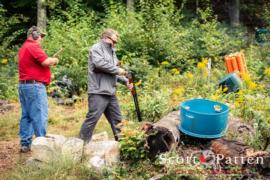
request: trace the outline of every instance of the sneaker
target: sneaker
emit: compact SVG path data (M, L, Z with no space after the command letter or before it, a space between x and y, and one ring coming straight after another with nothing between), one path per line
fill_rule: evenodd
M28 146L21 146L20 152L22 153L26 153L30 151L32 149Z

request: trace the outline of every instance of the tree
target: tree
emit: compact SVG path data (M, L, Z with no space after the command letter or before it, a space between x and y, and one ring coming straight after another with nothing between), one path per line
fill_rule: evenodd
M134 11L134 0L127 0L127 9L130 11Z
M230 23L232 27L236 27L240 25L240 19L239 21L240 12L239 7L240 9L240 0L229 0L229 6L228 4L229 12Z
M41 30L45 31L46 29L47 19L46 4L46 0L37 0L37 25Z

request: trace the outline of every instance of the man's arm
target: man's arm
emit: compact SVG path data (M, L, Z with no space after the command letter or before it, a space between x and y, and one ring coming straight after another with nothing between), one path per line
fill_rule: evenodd
M117 81L122 84L126 86L127 86L127 87L131 92L134 86L134 84L129 82L129 81L125 76L121 76L117 75L116 78L117 76Z
M117 75L116 78L117 76L117 82L118 82L124 85L127 85L128 81L128 79L126 77Z
M40 46L41 45L34 45L29 47L28 46L28 50L37 62L38 62L43 66L50 66L58 64L59 60L58 58L52 57L48 57L48 56Z
M44 60L41 64L43 65L41 66L50 66L58 64L59 60L58 58L52 57L48 57L48 58Z
M117 66L112 63L105 61L104 57L102 56L101 52L100 52L96 49L92 49L90 53L91 58L94 65L97 70L106 73L116 75L124 75L126 73L122 68L118 68Z

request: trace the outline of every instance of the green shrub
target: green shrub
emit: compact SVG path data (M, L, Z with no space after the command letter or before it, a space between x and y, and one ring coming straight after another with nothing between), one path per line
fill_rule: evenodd
M146 81L142 81L142 84L137 87L138 100L142 118L145 121L149 121L153 122L164 115L164 114L169 112L171 110L170 103L170 89L168 89L168 82L164 81L164 78L169 80L171 75L168 72L167 76L161 77L159 75L159 68L152 68L152 71L148 71L148 75L145 77ZM133 101L130 97L127 103L120 104L124 112L124 114L128 120L136 120L137 118L135 107ZM127 90L124 91L127 93Z
M131 160L136 161L142 159L143 159L146 157L146 153L144 147L145 142L144 135L144 131L141 130L138 124L133 122L124 120L123 122L122 120L121 136L120 141L120 145L121 159L124 160Z

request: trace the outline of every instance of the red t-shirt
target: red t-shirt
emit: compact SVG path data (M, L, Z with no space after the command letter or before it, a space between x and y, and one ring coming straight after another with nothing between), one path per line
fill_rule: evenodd
M24 42L24 43L20 49L18 54L19 60L19 79L22 80L34 80L42 82L46 84L49 84L51 80L51 75L50 68L41 64L44 60L48 58L48 56L41 47L40 44L33 40L29 38Z

